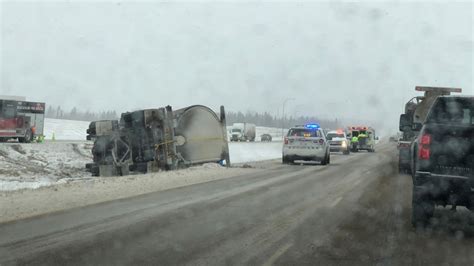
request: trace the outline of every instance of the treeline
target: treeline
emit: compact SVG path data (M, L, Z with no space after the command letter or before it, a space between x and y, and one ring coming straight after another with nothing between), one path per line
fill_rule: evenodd
M338 128L343 125L337 119L331 120L325 119L321 119L317 117L313 116L299 116L297 117L289 116L284 119L272 115L266 112L262 113L250 112L245 113L239 112L227 112L226 115L227 125L230 126L234 123L244 122L256 124L257 126L274 127L278 128L282 127L286 128L297 125L302 125L313 122L320 124L322 128L329 128L333 129Z
M48 118L64 119L71 120L87 121L106 120L112 120L120 118L116 112L117 111L105 111L99 112L83 111L79 110L75 107L68 111L63 109L61 106L55 106L49 105L46 111L45 116Z
M301 125L313 122L317 122L324 128L337 128L341 126L339 121L336 119L334 120L322 119L312 116L301 116L297 117L289 116L284 119L275 116L267 112L262 113L252 112L243 113L241 112L226 112L227 125L230 126L234 123L245 122L254 124L258 126L273 127L279 128L282 127L287 128L296 125ZM85 111L79 110L75 107L70 110L65 110L60 106L54 106L50 105L46 111L46 117L51 118L86 121L107 120L112 120L120 118L115 110L98 112Z

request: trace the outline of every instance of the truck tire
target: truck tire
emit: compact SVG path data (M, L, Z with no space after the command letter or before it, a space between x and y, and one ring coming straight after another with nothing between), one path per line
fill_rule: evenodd
M282 163L285 164L292 164L295 162L292 160L288 159L288 157L284 156L282 158Z
M426 195L421 194L420 189L415 186L413 187L412 210L412 215L411 219L413 227L425 227L428 223L431 217L433 217L434 213L435 206L433 201Z
M22 137L18 138L18 141L21 143L30 143L33 139L33 134L31 130L32 129L28 129L25 134L25 137Z
M329 155L327 153L324 158L321 162L321 165L326 165L330 163Z
M350 149L346 149L348 150L343 151L344 156L345 155L349 155L350 153Z

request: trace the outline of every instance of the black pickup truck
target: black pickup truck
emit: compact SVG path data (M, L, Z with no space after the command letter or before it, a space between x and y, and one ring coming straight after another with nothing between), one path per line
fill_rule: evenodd
M464 206L474 212L474 97L468 96L439 96L433 104L424 123L413 126L421 131L411 146L412 159L413 194L412 205L412 225L417 226L425 226L434 213L436 205L444 206L449 205L454 209L458 206Z

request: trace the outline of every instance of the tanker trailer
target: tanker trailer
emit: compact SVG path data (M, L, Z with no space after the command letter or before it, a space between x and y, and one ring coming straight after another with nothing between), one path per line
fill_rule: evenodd
M94 163L85 166L96 176L127 175L128 171L145 173L163 170L171 170L200 163L226 161L226 165L230 167L230 163L225 126L225 112L222 106L220 118L208 107L196 105L174 111L169 105L165 108L142 110L131 112L123 113L118 128L107 131L104 135L92 134L87 138L95 140L93 149ZM103 125L104 121L91 122L88 134L95 133L93 129Z

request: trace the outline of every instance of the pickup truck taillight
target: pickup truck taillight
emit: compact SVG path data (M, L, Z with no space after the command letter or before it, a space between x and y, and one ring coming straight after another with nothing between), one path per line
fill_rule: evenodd
M430 150L431 138L432 138L430 134L423 134L420 139L418 153L418 158L422 160L429 160L430 158Z
M285 137L284 140L284 144L288 144L289 142L287 137Z

